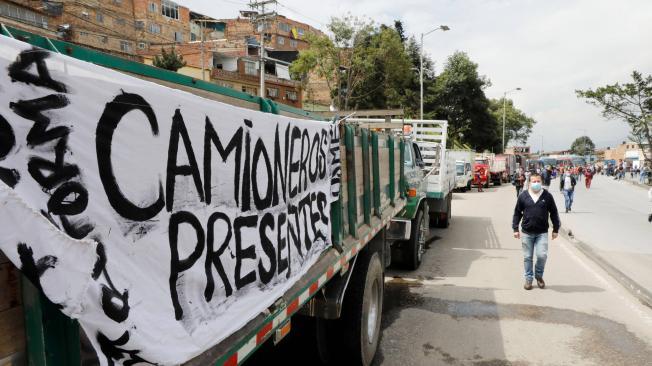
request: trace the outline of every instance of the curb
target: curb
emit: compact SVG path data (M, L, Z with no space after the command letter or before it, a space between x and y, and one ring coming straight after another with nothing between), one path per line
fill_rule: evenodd
M644 305L652 309L652 292L646 289L607 261L587 244L575 238L570 230L560 228L560 234L571 243L581 252L609 274L613 278Z

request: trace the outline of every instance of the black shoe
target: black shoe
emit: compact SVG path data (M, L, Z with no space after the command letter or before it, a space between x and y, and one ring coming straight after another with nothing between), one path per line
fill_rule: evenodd
M526 280L526 281L524 285L524 289L527 290L531 290L533 288L532 284L532 280Z
M648 217L648 222L652 223L652 215L651 213Z
M566 207L565 213L568 213L569 211L568 207L567 209Z
M537 282L537 284L540 289L544 289L545 287L545 283L542 277L535 277Z

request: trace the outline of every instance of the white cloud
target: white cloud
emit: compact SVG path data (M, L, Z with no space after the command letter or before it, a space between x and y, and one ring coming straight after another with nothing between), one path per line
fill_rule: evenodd
M567 149L574 138L586 131L598 146L613 145L627 138L628 128L623 122L603 120L598 108L587 105L576 97L574 91L627 80L633 69L652 74L652 49L649 45L652 34L652 1L646 0L410 0L366 0L356 1L328 0L312 1L284 0L280 2L300 14L279 6L277 11L287 16L322 28L329 18L349 12L355 15L365 15L380 23L392 24L394 19L402 19L408 33L417 35L441 24L448 24L452 30L446 33L436 32L425 38L425 48L441 69L447 56L456 50L466 51L480 66L480 72L488 76L494 85L487 90L488 97L499 98L504 90L522 86L523 92L511 95L517 106L538 120L530 143L538 150L543 135L545 149ZM237 10L247 8L244 0L179 0L180 3L211 16L225 18L238 16Z

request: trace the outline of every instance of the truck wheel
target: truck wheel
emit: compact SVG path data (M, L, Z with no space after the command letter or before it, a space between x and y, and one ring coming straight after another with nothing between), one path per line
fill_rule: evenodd
M472 188L472 183L470 180L467 184L466 191L470 191Z
M452 216L452 203L451 194L447 199L447 209L445 218L440 217L437 223L437 227L440 228L448 228L450 225L450 219Z
M420 209L412 223L411 227L410 239L405 246L405 260L407 268L411 270L415 270L418 269L422 261L423 254L425 250L425 245L428 228L424 215L423 209Z
M384 283L384 273L382 263L378 252L371 253L363 251L358 257L343 304L340 326L343 331L339 336L344 338L344 350L348 354L346 358L346 364L366 366L371 365L379 343L383 301Z

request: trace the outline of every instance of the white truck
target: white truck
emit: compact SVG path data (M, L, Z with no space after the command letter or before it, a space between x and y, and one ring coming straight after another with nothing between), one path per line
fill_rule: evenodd
M475 152L469 149L458 149L456 150L449 150L449 154L455 159L456 179L456 190L463 191L467 191L471 189L473 181L473 167Z
M431 226L437 226L444 229L449 226L452 213L451 207L453 190L456 186L456 158L446 149L448 122L443 120L411 120L413 137L420 148L425 166L434 168L428 178L425 186L430 222Z

